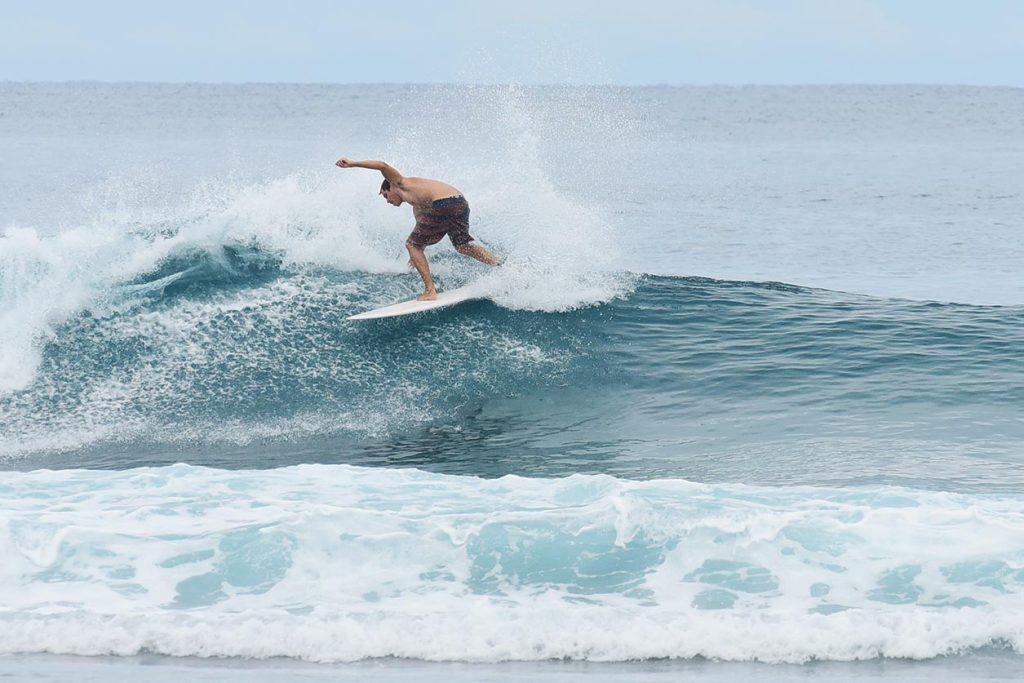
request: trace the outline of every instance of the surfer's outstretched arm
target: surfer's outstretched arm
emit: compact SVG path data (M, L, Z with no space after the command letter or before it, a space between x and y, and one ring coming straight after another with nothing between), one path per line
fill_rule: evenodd
M380 171L382 174L392 185L401 186L404 179L400 172L383 161L375 160L370 160L356 161L345 158L341 158L335 164L341 168L352 168L357 167Z

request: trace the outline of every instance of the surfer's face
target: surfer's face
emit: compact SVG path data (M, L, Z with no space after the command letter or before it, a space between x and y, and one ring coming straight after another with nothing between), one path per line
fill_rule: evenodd
M394 206L400 206L402 203L402 199L400 195L396 191L392 189L381 191L381 195L386 199L386 201Z

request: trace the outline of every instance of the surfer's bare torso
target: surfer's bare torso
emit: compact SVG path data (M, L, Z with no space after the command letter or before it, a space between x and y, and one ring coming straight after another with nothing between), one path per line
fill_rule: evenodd
M416 219L420 219L420 213L430 207L434 201L452 197L462 196L462 192L452 185L436 180L414 177L403 177L400 185L392 185L405 203L412 205Z

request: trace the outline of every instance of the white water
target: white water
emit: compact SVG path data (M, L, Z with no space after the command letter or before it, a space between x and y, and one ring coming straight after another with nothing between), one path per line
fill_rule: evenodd
M810 659L928 658L1004 642L1024 648L1024 502L1012 497L979 497L887 488L844 490L699 485L680 480L624 481L603 475L550 480L507 477L495 480L344 466L302 466L266 471L222 471L180 465L118 472L78 471L7 473L0 477L3 619L0 653L129 654L144 652L182 656L294 657L315 661L348 661L387 656L487 662L570 658L597 661L704 657L741 661L798 662Z

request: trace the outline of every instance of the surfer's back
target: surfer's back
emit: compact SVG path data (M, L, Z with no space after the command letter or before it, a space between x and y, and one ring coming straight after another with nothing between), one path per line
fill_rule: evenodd
M449 184L437 180L415 177L403 177L402 192L410 203L417 204L430 204L436 200L463 195L460 190Z

